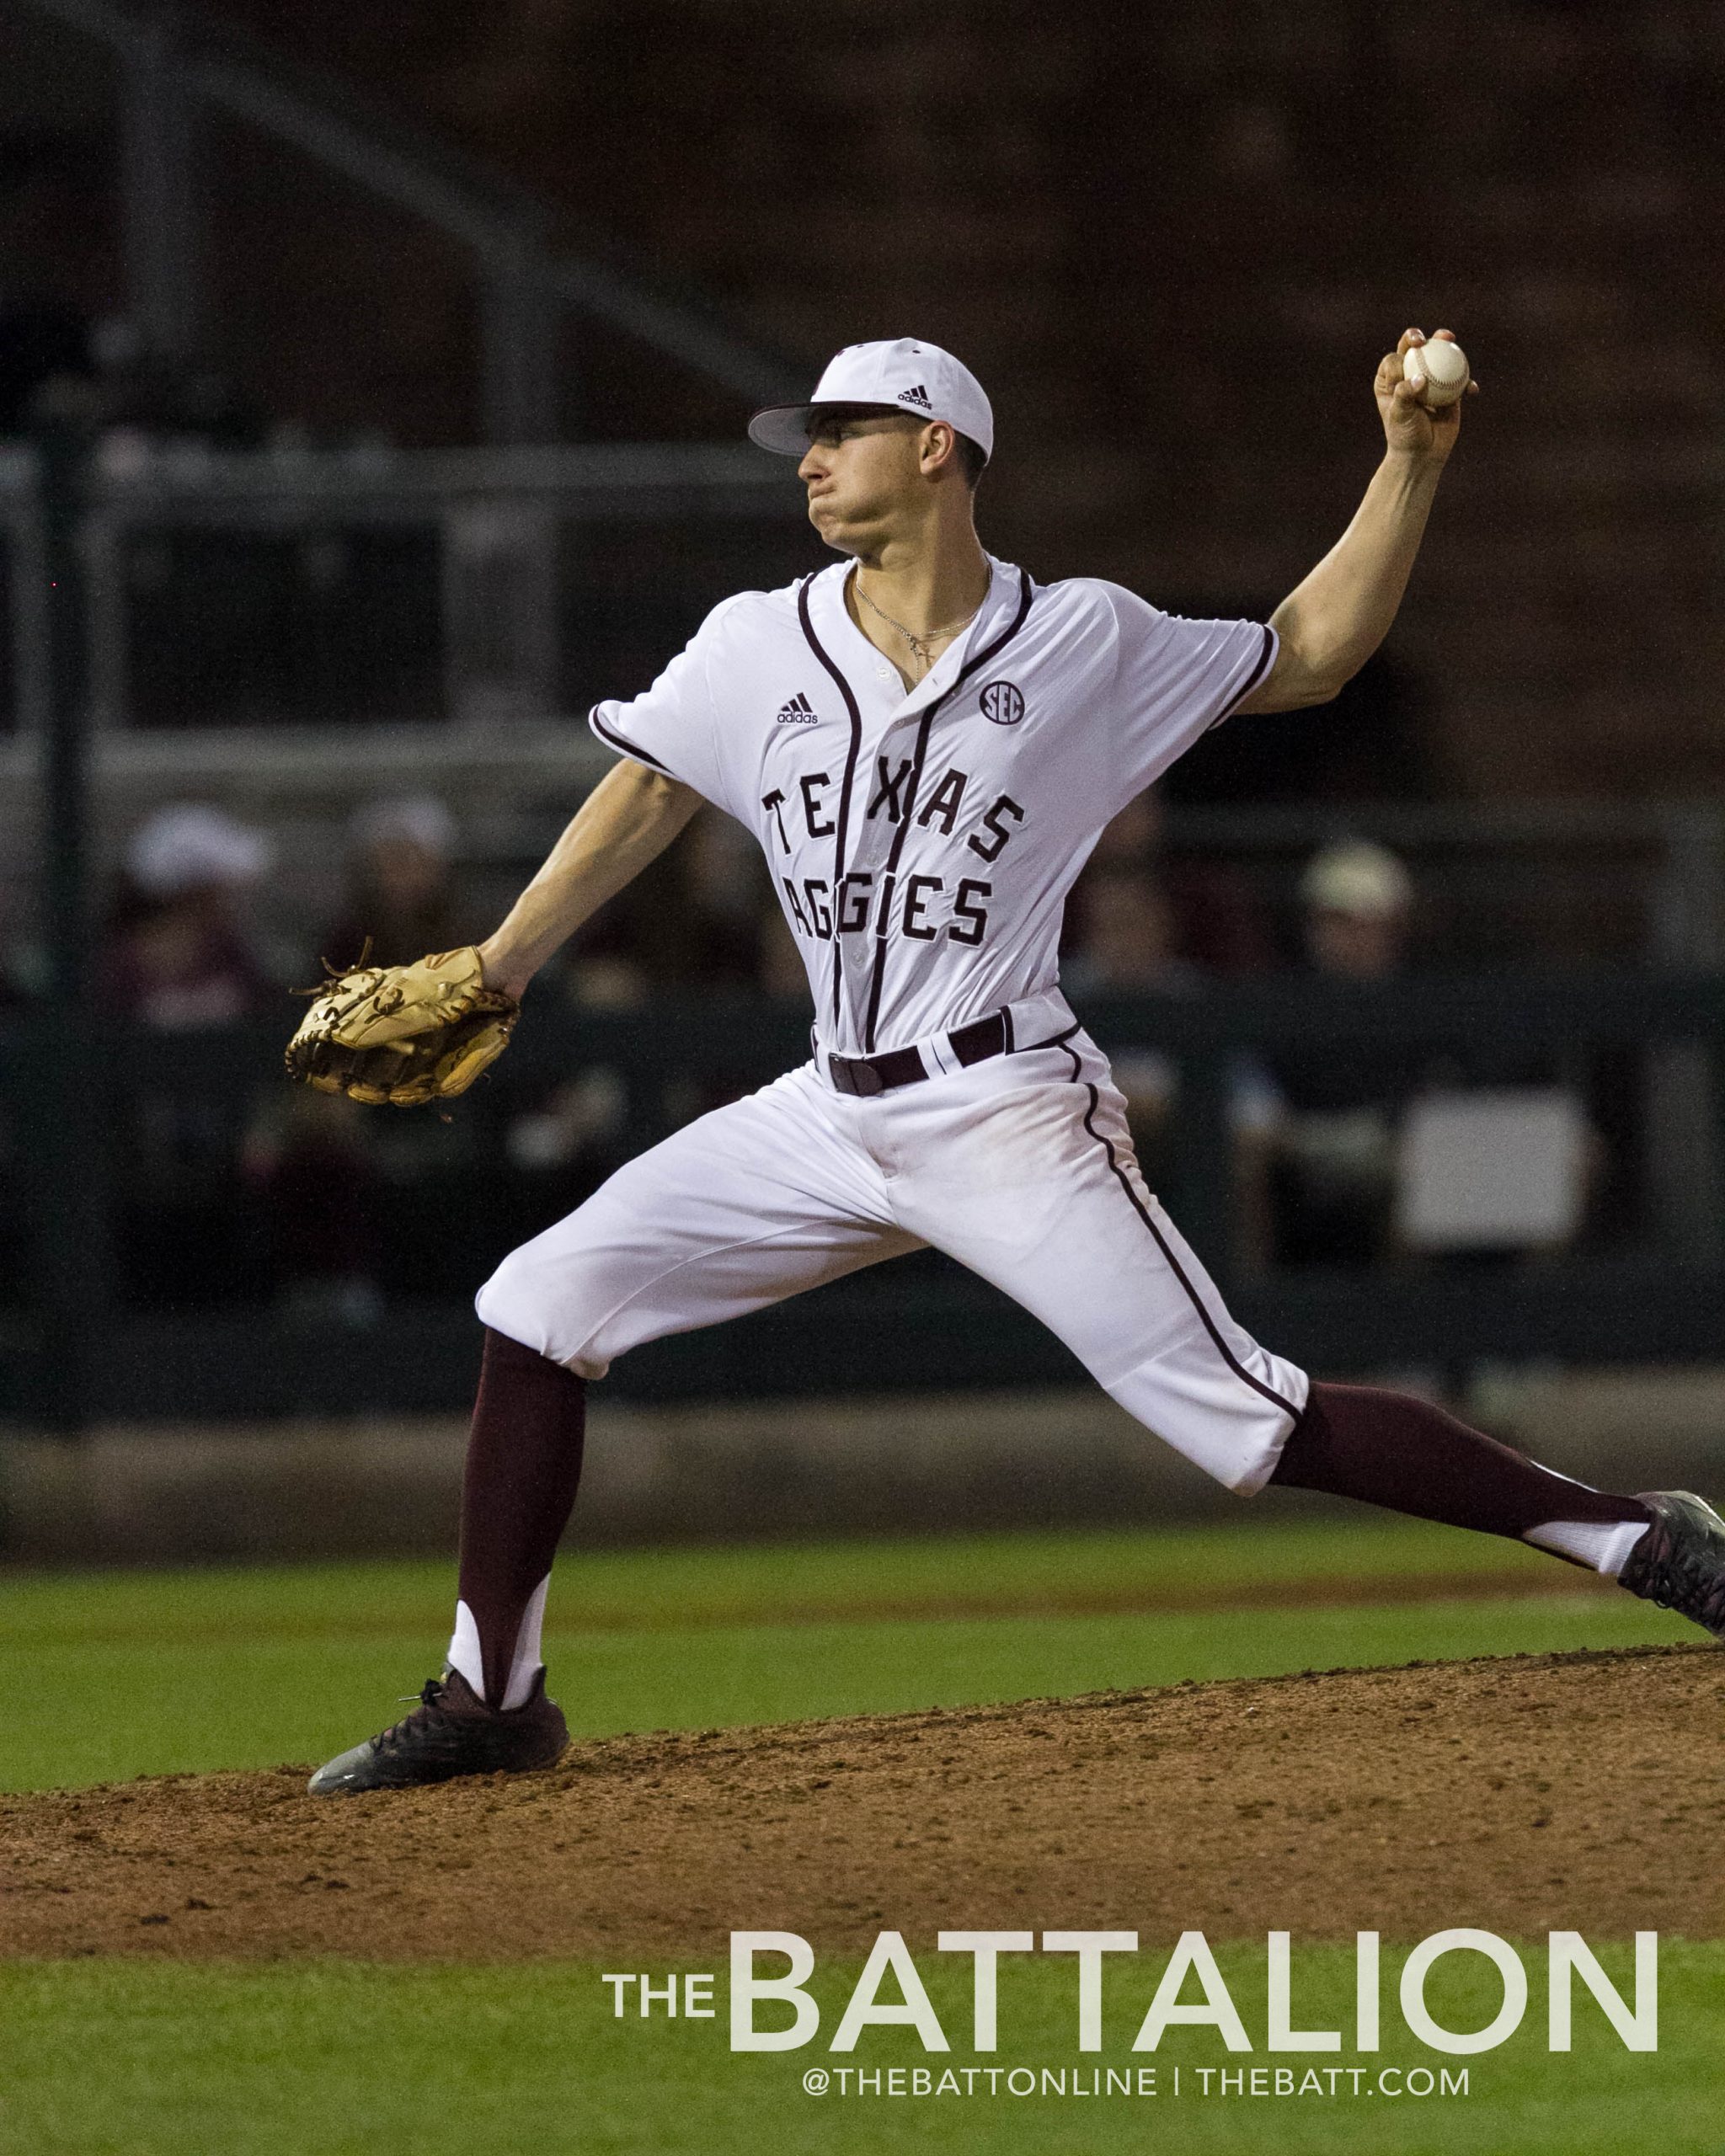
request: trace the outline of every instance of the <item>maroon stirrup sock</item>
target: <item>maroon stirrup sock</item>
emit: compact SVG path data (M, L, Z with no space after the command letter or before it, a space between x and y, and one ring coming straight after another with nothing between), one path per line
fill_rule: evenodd
M1649 1520L1652 1515L1636 1498L1605 1493L1555 1473L1420 1399L1377 1388L1316 1382L1269 1482L1340 1495L1427 1519L1513 1538L1552 1522L1606 1524Z
M585 1428L585 1380L530 1348L488 1327L464 1471L460 1528L459 1595L478 1626L487 1704L501 1706L523 1615L537 1588L550 1571L558 1540L573 1509L581 1469Z

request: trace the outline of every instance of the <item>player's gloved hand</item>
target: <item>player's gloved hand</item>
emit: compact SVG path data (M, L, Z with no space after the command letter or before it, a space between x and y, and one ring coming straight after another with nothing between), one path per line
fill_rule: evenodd
M414 1106L464 1092L505 1047L521 1010L515 997L486 987L478 951L469 946L390 968L357 967L307 992L316 998L285 1053L289 1075L323 1091L341 1093L363 1103Z

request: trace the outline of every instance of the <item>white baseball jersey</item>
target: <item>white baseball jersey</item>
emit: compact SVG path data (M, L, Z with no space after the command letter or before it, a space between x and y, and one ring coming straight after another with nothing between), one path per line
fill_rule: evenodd
M1063 901L1108 821L1262 680L1275 658L1275 633L1261 623L1186 620L1164 614L1118 585L1085 578L1044 586L991 557L989 592L969 626L912 691L851 619L845 596L847 562L775 593L744 593L720 605L649 690L630 702L601 702L590 721L602 742L690 786L755 832L809 974L821 1046L850 1055L887 1052L1055 990Z
M644 696L594 710L601 739L689 785L753 829L765 851L814 990L821 1054L757 1092L699 1118L626 1165L581 1207L508 1257L477 1299L483 1322L589 1378L638 1344L745 1313L925 1244L939 1248L1011 1295L1051 1328L1128 1412L1229 1487L1249 1493L1267 1481L1307 1396L1305 1374L1259 1347L1237 1324L1138 1171L1123 1098L1056 987L1061 903L1108 819L1264 677L1276 640L1262 625L1172 619L1114 585L1085 579L1038 588L1023 572L994 562L986 601L965 635L911 693L848 616L841 564L791 590L727 601ZM861 1095L830 1059L911 1049L921 1078ZM978 1060L950 1030L997 1017L996 1038Z

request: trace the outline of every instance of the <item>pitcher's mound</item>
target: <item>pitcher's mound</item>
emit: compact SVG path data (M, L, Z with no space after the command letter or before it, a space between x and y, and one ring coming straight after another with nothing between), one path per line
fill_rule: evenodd
M153 1779L75 1792L0 1798L0 1952L483 1959L581 1955L625 1967L654 1957L713 1961L731 1929L791 1929L829 1949L860 1948L889 1926L926 1942L937 1929L1135 1928L1151 1939L1195 1927L1218 1939L1284 1929L1311 1938L1372 1929L1404 1938L1464 1924L1521 1936L1565 1927L1599 1938L1645 1929L1701 1936L1725 1931L1725 1659L1706 1646L1332 1673L892 1716L579 1743L549 1773L362 1797L311 1799L304 1769Z

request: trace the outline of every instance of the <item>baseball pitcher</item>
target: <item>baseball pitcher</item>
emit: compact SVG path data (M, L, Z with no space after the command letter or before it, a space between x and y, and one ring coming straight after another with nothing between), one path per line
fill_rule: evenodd
M809 974L816 1013L809 1061L749 1097L701 1118L626 1166L577 1210L508 1257L477 1296L485 1346L464 1480L457 1607L446 1666L406 1718L320 1769L310 1789L328 1795L548 1765L567 1742L563 1716L545 1694L540 1631L553 1553L577 1493L586 1385L638 1344L740 1315L927 1244L975 1270L1049 1326L1137 1421L1242 1497L1275 1485L1319 1490L1536 1545L1725 1634L1725 1521L1688 1493L1605 1494L1546 1469L1417 1399L1316 1380L1245 1333L1140 1175L1109 1066L1061 997L1055 963L1064 900L1107 822L1208 730L1226 720L1326 702L1380 645L1403 594L1462 408L1430 406L1410 329L1375 376L1386 451L1348 529L1265 623L1180 619L1100 579L1043 584L982 548L972 512L995 430L978 380L948 353L915 339L853 345L832 360L808 403L757 414L749 432L761 448L797 457L812 524L839 560L790 588L727 600L643 696L595 707L591 729L618 757L496 932L480 946L329 983L288 1051L296 1075L363 1100L409 1104L460 1092L502 1048L533 973L711 801L755 834Z

